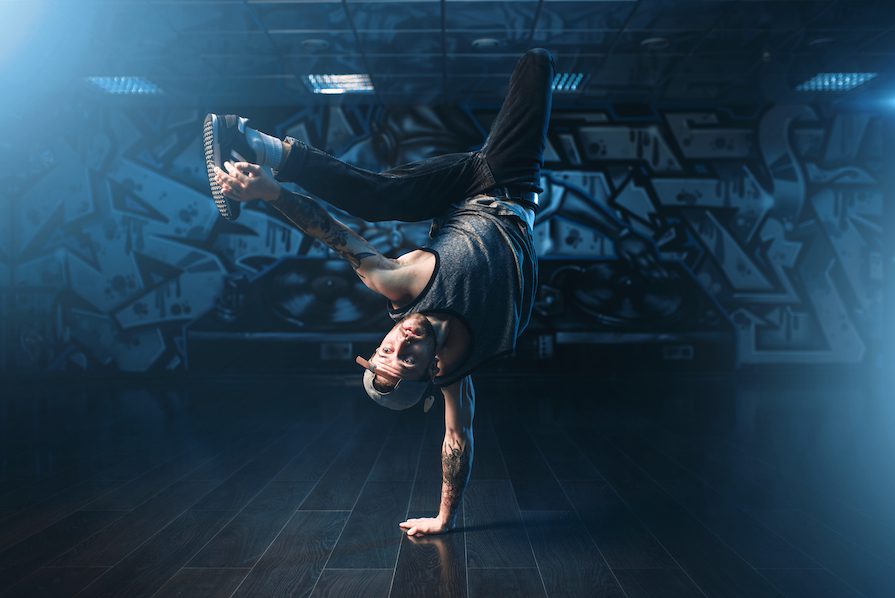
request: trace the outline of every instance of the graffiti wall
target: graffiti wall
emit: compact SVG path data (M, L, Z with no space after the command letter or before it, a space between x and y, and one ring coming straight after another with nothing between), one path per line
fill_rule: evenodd
M876 115L869 113L827 113L812 106L776 106L748 116L720 110L554 112L535 236L543 266L535 329L540 336L562 331L660 334L665 330L730 329L737 364L861 363L879 349L883 282L882 188L883 146ZM203 113L185 110L71 109L57 115L57 134L31 137L15 150L22 167L6 171L1 208L5 220L0 251L0 364L3 372L88 371L146 372L189 369L188 333L221 334L233 328L270 334L371 334L386 327L380 298L371 295L334 258L264 205L250 205L236 223L220 219L208 195L199 134ZM376 170L441 153L472 150L482 143L495 110L486 108L383 108L344 105L278 113L247 110L261 129L302 139L360 166ZM336 215L391 255L426 242L428 224L384 223L370 225L341 213ZM662 267L675 275L675 285L651 283L630 242L657 246ZM577 306L570 325L570 303Z

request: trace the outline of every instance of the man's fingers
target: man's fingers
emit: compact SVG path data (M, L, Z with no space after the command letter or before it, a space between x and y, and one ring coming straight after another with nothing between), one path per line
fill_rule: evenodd
M416 527L412 527L407 531L407 535L413 535L417 532L417 528Z
M261 169L259 165L251 163L245 162L239 162L234 165L238 170L242 172L247 173L254 175L258 175L261 173Z
M247 183L249 179L235 164L228 162L224 162L227 169L231 176L243 184Z

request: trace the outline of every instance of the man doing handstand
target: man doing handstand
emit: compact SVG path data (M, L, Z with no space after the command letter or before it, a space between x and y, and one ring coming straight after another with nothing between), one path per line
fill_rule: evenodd
M537 262L531 237L552 100L553 57L544 49L526 51L515 67L505 99L483 147L479 151L442 155L377 173L357 168L290 137L282 141L249 127L245 118L210 114L205 119L205 152L212 193L223 217L234 219L239 215L239 202L262 198L305 233L323 242L349 262L366 286L387 298L389 315L396 322L369 359L357 358L364 371L364 389L373 400L392 409L406 409L440 388L445 408L445 434L442 449L442 490L437 517L409 519L399 525L409 535L437 534L451 529L472 467L474 394L471 372L493 357L513 352L518 337L529 322L536 286ZM429 244L393 259L380 254L369 242L338 221L311 197L286 191L277 181L291 181L316 197L367 221L433 221ZM274 168L274 177L261 166Z

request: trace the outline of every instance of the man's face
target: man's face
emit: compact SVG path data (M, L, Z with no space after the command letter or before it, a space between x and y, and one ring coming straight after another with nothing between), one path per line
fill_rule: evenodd
M430 322L420 314L411 314L398 322L386 335L369 361L381 372L392 377L410 380L420 380L431 376L433 360L435 356L435 332Z

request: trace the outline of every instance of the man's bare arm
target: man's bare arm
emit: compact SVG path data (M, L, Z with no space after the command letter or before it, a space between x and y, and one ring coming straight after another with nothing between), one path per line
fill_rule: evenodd
M362 279L371 268L390 268L392 260L384 257L365 239L334 218L312 198L282 189L279 196L269 203L297 227L305 233L321 241L350 263Z
M274 207L304 233L324 243L351 264L361 279L372 289L388 296L389 290L384 278L398 267L395 261L385 257L365 239L334 218L312 198L285 190L267 171L254 164L242 162L237 164L225 163L227 172L217 169L216 174L225 196L240 201L262 199Z
M467 375L463 380L442 389L445 402L445 435L442 447L442 488L438 516L429 518L411 518L398 525L411 536L443 533L456 526L456 518L463 494L471 475L474 449L473 434L474 400L474 390L471 377Z

